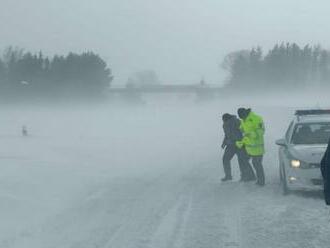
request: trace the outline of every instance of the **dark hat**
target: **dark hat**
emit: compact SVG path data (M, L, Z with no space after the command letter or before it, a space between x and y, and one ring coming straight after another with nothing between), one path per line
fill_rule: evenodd
M230 113L226 113L222 115L222 120L225 121L230 120L228 119L232 118L232 115L228 114Z
M249 109L245 108L239 108L237 112L239 117L242 119L245 119L251 111L250 107Z

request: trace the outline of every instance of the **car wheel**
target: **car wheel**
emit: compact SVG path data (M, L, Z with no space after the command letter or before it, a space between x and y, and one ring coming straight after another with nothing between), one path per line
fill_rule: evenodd
M281 186L283 195L287 195L291 192L288 186L286 176L285 170L283 164L281 167L280 177L281 179Z

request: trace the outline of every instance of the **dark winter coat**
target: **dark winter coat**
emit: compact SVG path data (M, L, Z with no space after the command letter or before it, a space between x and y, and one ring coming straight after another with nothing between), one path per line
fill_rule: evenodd
M323 177L324 183L324 190L325 200L327 205L330 205L330 141L329 143L326 152L321 162L321 172Z
M231 118L230 118L224 122L223 127L224 133L225 135L223 143L225 145L235 145L236 141L238 141L242 139L243 137L242 133L240 129L240 121L236 116L232 115Z

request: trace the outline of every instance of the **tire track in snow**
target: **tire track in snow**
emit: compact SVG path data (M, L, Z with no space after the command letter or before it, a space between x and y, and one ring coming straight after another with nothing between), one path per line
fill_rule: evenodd
M131 214L123 221L121 226L113 236L102 247L106 248L115 247L172 247L182 247L180 246L175 246L177 241L182 238L184 229L184 224L188 215L191 195L192 182L190 178L190 171L185 169L177 175L168 175L169 171L157 177L143 193L138 196L138 200L132 210L137 214Z
M219 199L221 199L221 209L224 213L222 221L223 226L226 234L221 242L221 247L228 248L247 248L243 244L242 228L242 223L243 207L242 202L245 202L246 192L245 194L246 189L250 187L250 183L233 182L233 183L226 185L221 185L222 191Z
M233 206L228 208L225 212L224 219L224 225L226 229L228 235L224 240L224 247L227 248L241 248L241 224L242 226L241 219L241 214L240 209L235 206Z
M192 197L192 193L189 193L188 196L182 197L180 201L168 211L168 212L163 218L152 238L151 242L149 246L151 248L155 247L162 248L179 248L183 247L184 243L184 237L187 219L189 218L191 207Z
M181 217L181 221L179 222L180 224L178 229L177 229L179 232L176 237L175 242L173 247L178 248L180 248L184 246L185 231L187 227L187 221L191 213L192 201L192 193L190 193L188 203L182 205L182 209L179 212L179 213ZM169 247L171 247L170 245Z

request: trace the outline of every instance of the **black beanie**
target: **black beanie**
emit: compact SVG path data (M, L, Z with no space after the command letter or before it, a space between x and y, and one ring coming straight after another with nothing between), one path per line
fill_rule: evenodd
M227 113L225 113L224 115L223 113L222 120L225 121L229 120L229 119L233 116Z
M246 118L251 111L250 107L249 109L243 108L239 108L238 111L238 115L242 120L242 118Z

